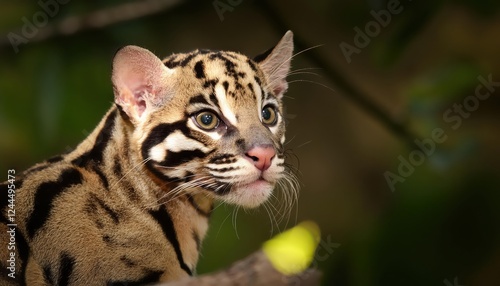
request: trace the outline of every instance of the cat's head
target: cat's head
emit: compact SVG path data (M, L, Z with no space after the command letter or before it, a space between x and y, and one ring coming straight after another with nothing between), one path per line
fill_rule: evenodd
M293 48L293 34L289 30L274 48L253 59L234 52L199 50L182 54L175 54L162 61L148 50L134 46L123 47L114 57L112 78L116 103L124 117L130 121L137 150L147 169L158 180L173 187L172 193L200 191L227 202L247 207L255 207L267 200L278 182L287 179L284 163L285 124L283 114L282 98L288 87L286 77L289 72Z

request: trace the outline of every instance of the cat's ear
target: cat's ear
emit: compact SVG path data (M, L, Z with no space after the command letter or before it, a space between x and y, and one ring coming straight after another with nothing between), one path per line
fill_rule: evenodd
M290 70L293 50L293 34L291 31L287 31L277 45L264 53L254 58L254 61L258 63L261 69L267 77L269 87L277 97L281 98L288 88L288 84L286 78Z
M172 93L172 89L170 84L173 71L165 66L160 59L151 52L140 47L134 46L126 46L119 50L116 54L113 61L112 79L115 101L129 117L133 123L139 123L144 117L144 115L164 103Z

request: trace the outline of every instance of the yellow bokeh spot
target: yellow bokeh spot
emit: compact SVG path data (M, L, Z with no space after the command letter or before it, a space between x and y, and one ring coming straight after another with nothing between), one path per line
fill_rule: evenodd
M286 275L294 275L304 271L309 266L313 259L315 251L320 239L320 231L318 225L311 221L305 221L265 242L263 246L263 251L276 269Z

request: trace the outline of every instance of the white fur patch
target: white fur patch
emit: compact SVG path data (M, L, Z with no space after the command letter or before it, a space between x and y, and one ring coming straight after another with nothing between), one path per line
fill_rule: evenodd
M149 154L150 158L155 161L160 162L164 160L167 154L167 151L175 152L179 152L185 150L200 150L203 152L208 152L210 149L205 146L200 142L187 137L180 131L176 131L171 134L161 143L155 146L150 149Z
M256 88L253 90L255 90L257 102L257 113L259 117L259 120L262 121L262 108L264 107L262 103L262 91L260 88ZM260 86L256 83L258 82L255 82L255 86Z
M233 126L237 126L237 122L236 117L233 111L229 105L227 101L225 90L223 86L218 84L215 88L215 95L218 101L221 111L224 116Z
M149 157L153 160L158 162L162 162L165 158L166 154L166 152L165 148L163 144L158 144L150 149L149 153Z
M185 150L200 150L204 152L208 152L210 150L200 142L195 140L187 137L180 131L176 131L171 134L165 139L165 145L166 149L172 152L179 152Z

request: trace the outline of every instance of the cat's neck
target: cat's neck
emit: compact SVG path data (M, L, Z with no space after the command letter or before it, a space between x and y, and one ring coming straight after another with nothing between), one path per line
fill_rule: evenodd
M210 217L213 207L213 200L200 190L192 190L188 189L176 194L175 187L178 185L174 182L163 181L150 171L145 164L147 160L143 160L141 156L139 140L134 137L134 126L120 112L115 106L110 109L96 128L74 151L66 155L64 159L81 168L83 172L88 172L88 176L93 182L87 191L95 193L97 197L112 199L116 205L126 206L127 209L133 209L143 214L148 214L159 222L168 239L172 239L170 231L174 229L175 241L180 244L176 247L182 252L182 267L189 271L195 268L199 255L200 245L207 232Z

